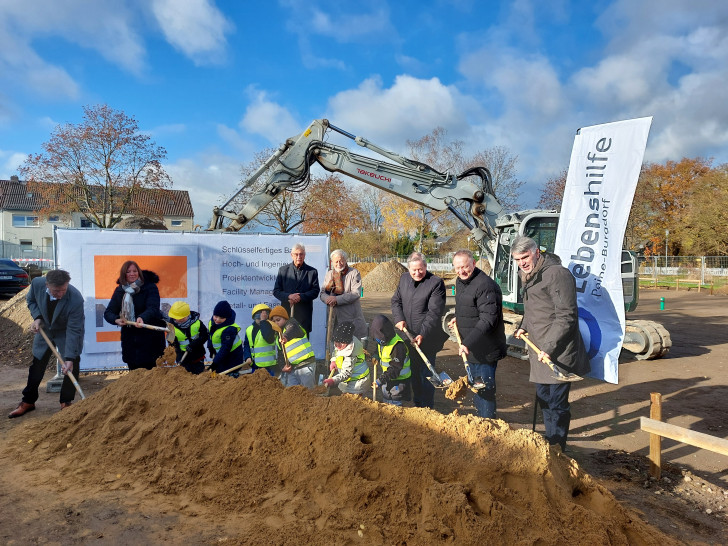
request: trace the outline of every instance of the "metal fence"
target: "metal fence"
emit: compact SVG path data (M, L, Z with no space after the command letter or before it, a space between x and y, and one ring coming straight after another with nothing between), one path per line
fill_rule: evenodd
M15 243L3 242L0 248L0 257L12 260L21 266L35 265L43 269L53 269L55 264L52 246L34 246L22 245Z
M704 285L722 286L728 283L728 256L651 256L639 258L639 273L642 284L649 284L678 287L682 285L686 287Z

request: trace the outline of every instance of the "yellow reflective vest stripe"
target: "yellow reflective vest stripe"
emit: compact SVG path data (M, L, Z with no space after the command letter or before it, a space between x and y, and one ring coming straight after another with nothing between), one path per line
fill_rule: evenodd
M246 330L246 335L250 348L253 361L257 367L268 367L276 364L275 349L275 342L269 343L264 339L259 329L254 340L252 338L253 325L250 325Z
M363 350L357 357L350 377L343 382L357 381L369 375L370 372L364 356ZM337 356L335 361L337 369L341 370L343 366L344 356Z
M200 329L201 325L201 321L198 319L191 325L190 330L190 338L188 338L184 332L175 325L174 327L176 340L177 340L182 351L186 351L190 341L196 338L199 334Z
M222 333L228 328L232 327L236 329L236 336L234 341L230 349L230 353L231 352L241 346L242 344L239 334L241 327L235 323L222 328L217 329L214 333L211 334L210 339L212 345L215 351L219 351L222 345ZM208 329L212 332L213 323L210 319Z
M383 371L386 371L392 358L392 353L396 344L400 342L404 344L404 341L396 334L385 346L378 346L378 350ZM396 380L403 380L409 378L411 375L409 352L405 343L406 356L405 361L399 376L393 379Z
M303 337L301 338L297 338L287 341L284 346L289 363L293 366L296 366L304 361L314 357L314 352L307 337ZM280 347L280 338L278 341Z

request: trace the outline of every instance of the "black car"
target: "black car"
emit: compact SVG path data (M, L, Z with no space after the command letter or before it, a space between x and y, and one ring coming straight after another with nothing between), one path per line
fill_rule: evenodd
M0 259L0 294L16 294L29 286L30 280L28 273L10 259Z

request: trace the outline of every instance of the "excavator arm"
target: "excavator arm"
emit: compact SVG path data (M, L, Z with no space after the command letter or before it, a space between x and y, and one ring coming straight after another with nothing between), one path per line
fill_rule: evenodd
M474 168L457 175L440 172L425 164L384 149L361 137L354 136L323 119L315 121L302 133L288 140L246 180L241 191L248 187L264 173L270 171L263 188L248 201L238 213L225 210L241 192L236 193L220 208L214 208L210 230L239 231L283 191L300 189L308 183L311 166L316 163L329 172L337 172L437 211L449 209L470 230L475 241L492 261L492 251L489 242L496 239L495 222L502 213L502 207L494 195L489 171L483 167ZM389 160L355 154L347 148L326 142L325 135L330 129L353 140L358 144ZM456 206L461 203L467 203L467 215ZM480 185L471 181L473 176L480 178ZM231 220L223 229L224 218Z

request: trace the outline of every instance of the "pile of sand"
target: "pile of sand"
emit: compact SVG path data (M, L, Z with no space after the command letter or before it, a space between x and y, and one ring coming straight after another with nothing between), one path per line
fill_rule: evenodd
M26 296L28 292L28 287L5 303L0 309L0 348L3 364L29 366L32 359L32 346L33 334L28 330L33 321L26 303Z
M378 263L374 262L359 262L351 265L355 268L360 272L362 279L378 266Z
M393 292L397 289L401 274L408 270L396 260L390 260L390 261L380 264L371 271L363 280L362 284L365 291L378 292Z
M672 541L621 506L606 489L596 483L569 458L551 451L539 434L511 429L506 423L453 414L444 416L427 409L400 409L349 396L318 397L299 386L287 389L263 371L239 378L195 376L178 367L132 371L97 393L46 420L13 429L4 448L8 456L24 461L29 482L82 491L89 498L104 491L163 493L179 513L193 515L195 506L205 506L238 535L231 539L254 544L344 544L363 539L366 544L429 544L448 540L458 544L505 543L667 544Z

